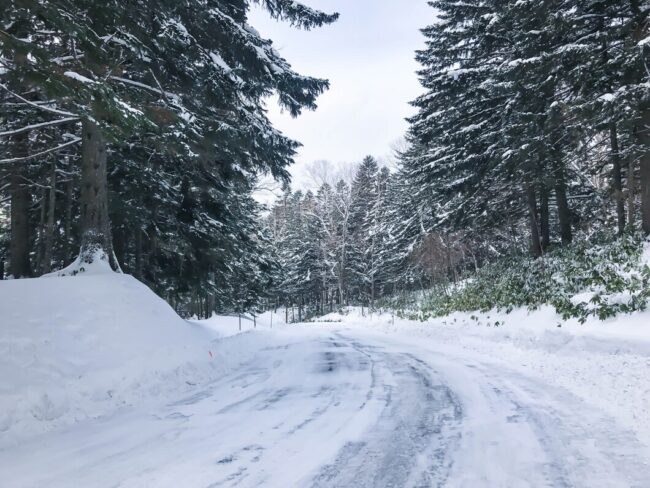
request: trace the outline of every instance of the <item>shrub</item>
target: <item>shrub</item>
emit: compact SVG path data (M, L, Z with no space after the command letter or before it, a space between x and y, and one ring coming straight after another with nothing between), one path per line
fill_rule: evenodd
M616 315L645 309L650 298L650 269L640 259L644 246L644 237L637 232L618 237L610 234L578 237L573 245L554 249L538 259L520 255L509 256L487 265L463 281L463 286L454 288L445 293L425 293L421 299L409 300L402 297L391 304L405 317L423 319L434 316L443 316L455 311L485 311L497 309L509 312L518 307L526 307L533 310L543 305L552 305L563 318L576 318L583 322L590 316L605 319Z

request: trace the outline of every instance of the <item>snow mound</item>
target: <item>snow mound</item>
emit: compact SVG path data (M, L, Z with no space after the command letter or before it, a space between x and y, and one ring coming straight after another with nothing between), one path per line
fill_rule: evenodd
M172 391L185 390L214 376L219 367L212 354L214 333L198 325L185 322L167 304L144 285L130 276L116 273L82 274L76 276L0 281L0 404L0 449L27 436L101 416L118 408L155 399Z
M285 321L285 315L283 311L268 311L254 317L249 314L243 314L240 316L236 314L228 315L213 315L211 318L202 320L193 320L193 322L211 331L217 336L222 338L234 336L243 332L259 330L260 331L266 331L276 329L285 329L287 325Z

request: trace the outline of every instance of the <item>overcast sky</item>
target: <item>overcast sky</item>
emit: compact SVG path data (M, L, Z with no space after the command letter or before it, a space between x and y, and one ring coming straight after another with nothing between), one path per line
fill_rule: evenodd
M275 47L298 73L326 78L331 82L331 89L319 98L316 112L306 112L295 120L280 111L275 103L269 103L269 114L276 127L304 145L296 159L297 163L292 170L296 187L305 179L306 167L316 160L328 160L335 164L359 162L368 153L382 158L391 152L391 144L402 137L408 125L403 119L414 112L408 103L422 92L415 71L419 68L414 59L415 50L423 47L424 41L419 29L433 22L434 10L423 0L302 0L309 6L329 12L337 11L342 15L335 24L310 31L302 31L291 28L288 24L275 22L262 10L252 11L249 21L265 38L273 39Z

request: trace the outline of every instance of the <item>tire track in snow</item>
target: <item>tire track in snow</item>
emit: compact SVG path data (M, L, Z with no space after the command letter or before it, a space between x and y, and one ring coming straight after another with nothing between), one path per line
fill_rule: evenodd
M459 435L457 427L462 416L462 408L451 390L434 379L431 369L427 365L408 354L391 354L352 340L351 347L368 357L376 371L369 394L370 399L380 387L385 401L384 408L377 422L361 441L348 443L342 448L334 461L323 467L313 480L312 488L341 487L420 487L443 486L447 478L452 460L449 456Z

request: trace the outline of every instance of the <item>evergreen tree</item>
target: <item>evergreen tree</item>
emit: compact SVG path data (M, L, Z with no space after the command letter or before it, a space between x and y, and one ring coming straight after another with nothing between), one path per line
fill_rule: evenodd
M349 224L350 243L347 260L347 265L351 272L349 290L354 299L360 300L367 304L371 297L374 249L372 249L372 242L373 238L368 231L368 227L374 224L370 222L374 204L377 199L378 190L377 186L378 164L375 158L367 155L358 167L355 177L351 185L351 202Z
M264 172L284 180L298 144L274 129L267 117L263 100L275 93L281 106L293 115L316 107L315 99L328 85L326 80L299 75L246 21L251 2L260 4L274 17L306 30L333 22L337 18L288 0L191 1L180 4L166 0L152 2L38 1L13 1L0 15L0 80L2 95L0 142L5 145L3 169L13 165L15 180L24 182L0 191L21 203L38 196L38 212L28 205L11 205L12 212L22 216L11 229L11 240L24 242L8 255L12 267L21 267L16 276L32 274L32 262L37 265L36 273L71 262L71 244L82 248L78 269L98 257L137 275L182 310L203 300L202 308L223 307L235 296L248 296L246 304L257 302L264 296L260 283L245 269L260 270L263 284L273 265L266 253L259 212L251 197L254 180ZM26 178L27 163L34 162L34 174ZM28 137L29 144L20 146L19 139Z

